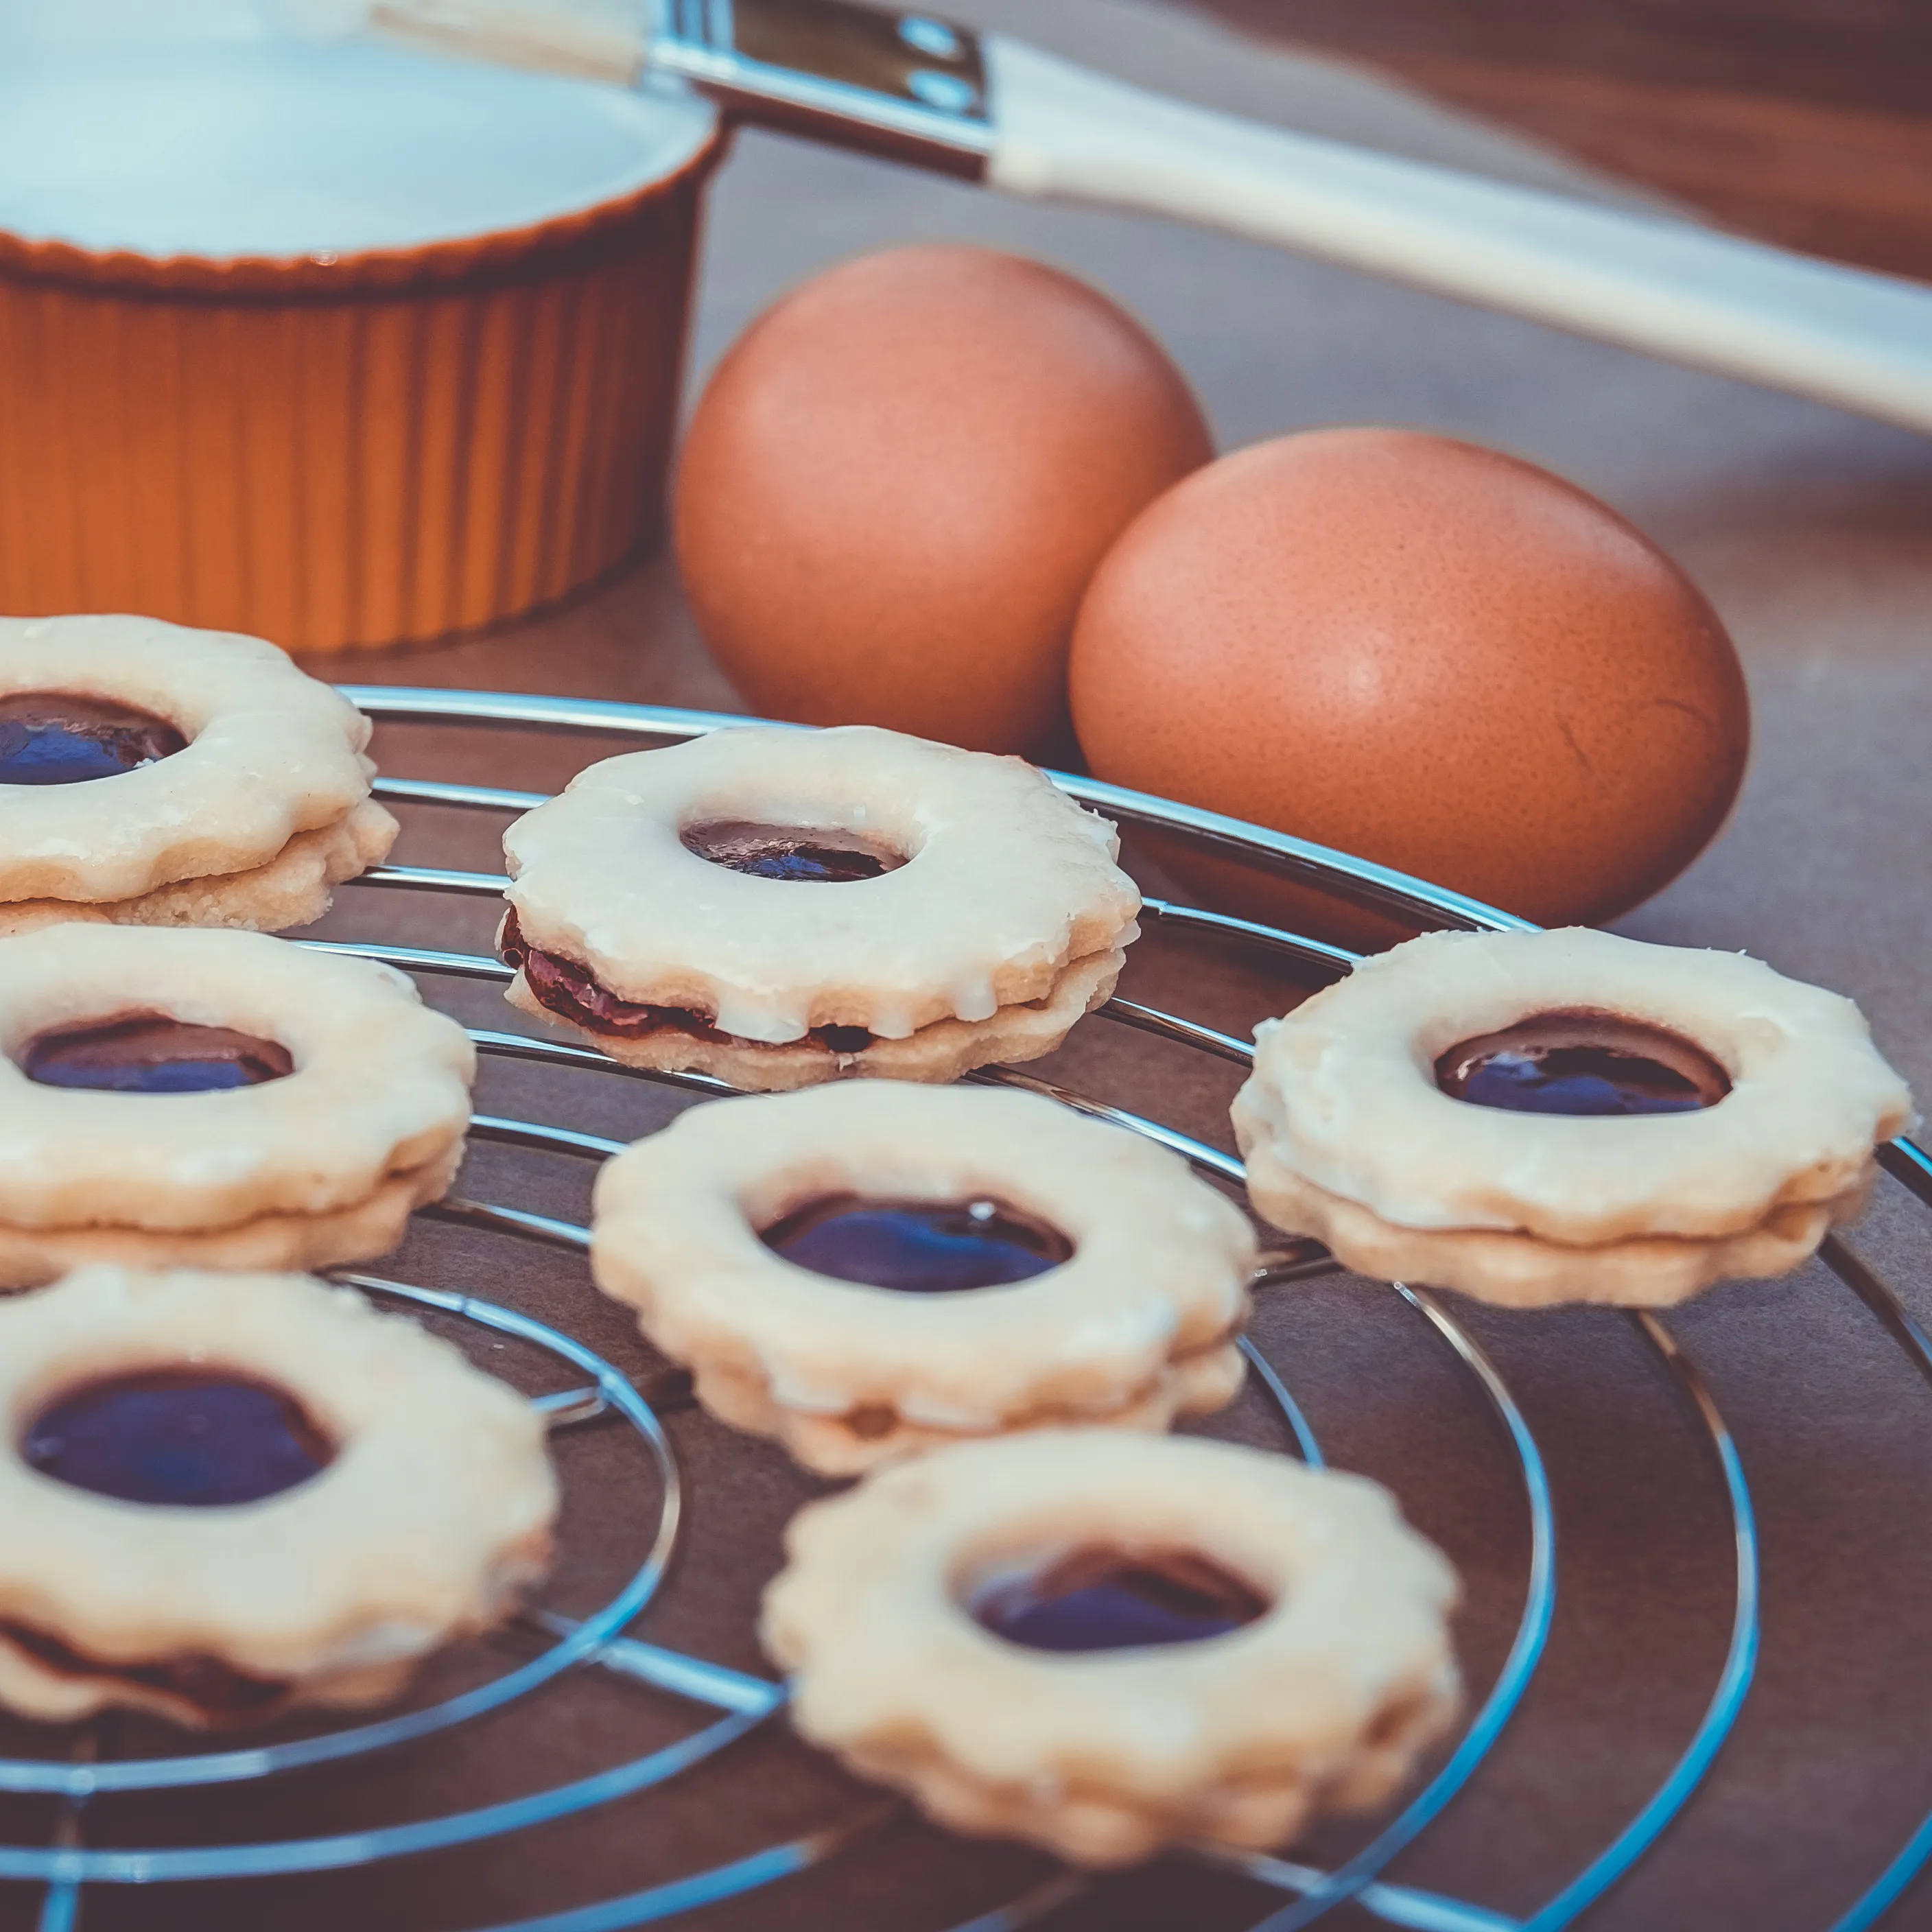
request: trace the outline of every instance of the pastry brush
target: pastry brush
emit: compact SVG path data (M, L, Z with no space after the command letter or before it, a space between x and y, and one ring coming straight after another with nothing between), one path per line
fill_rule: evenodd
M444 51L634 84L650 74L676 76L712 98L727 116L928 166L1027 197L1085 201L1215 226L1574 332L1924 430L1932 430L1932 287L1804 256L1665 217L1628 212L1246 121L1133 86L1010 39L926 15L883 11L844 0L375 0L369 21L379 32Z

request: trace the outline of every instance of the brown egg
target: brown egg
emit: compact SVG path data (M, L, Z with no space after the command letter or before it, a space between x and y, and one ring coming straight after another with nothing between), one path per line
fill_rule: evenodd
M716 371L696 411L683 451L675 508L676 551L700 626L721 664L754 708L771 716L822 724L866 722L987 751L1043 753L1064 736L1065 659L1072 619L1093 567L1142 507L1212 453L1209 436L1186 384L1145 330L1101 293L1043 264L976 248L934 245L876 254L829 270L786 296L750 326Z
M1343 429L1294 435L1233 454L1178 484L1130 526L1096 573L1080 612L1069 668L1078 741L1098 776L1284 830L1420 875L1546 924L1606 921L1652 894L1684 868L1719 829L1739 788L1748 752L1749 707L1741 666L1721 623L1694 584L1654 544L1600 502L1552 475L1504 455L1436 436L1389 429ZM1165 854L1206 896L1259 916L1310 917L1308 897L1231 867L1182 860ZM1340 914L1316 922L1335 937L1388 938L1394 930Z

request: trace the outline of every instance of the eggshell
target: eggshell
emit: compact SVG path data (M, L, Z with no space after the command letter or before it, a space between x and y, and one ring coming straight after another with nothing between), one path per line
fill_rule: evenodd
M1749 741L1748 699L1739 662L1719 619L1679 567L1601 502L1553 476L1503 454L1432 435L1388 429L1343 429L1293 435L1233 454L1178 484L1128 528L1097 572L1081 608L1070 663L1072 710L1080 743L1097 776L1247 819L1400 868L1549 925L1606 921L1654 892L1685 866L1719 829L1742 782ZM1163 856L1210 899L1258 916L1312 914L1309 897L1227 866L1198 863L1166 848ZM1359 941L1373 922L1316 914L1315 926Z
M753 323L716 370L695 412L684 448L676 504L676 551L700 628L724 670L757 711L813 723L873 723L985 751L1042 754L1064 732L1064 661L1073 616L1091 571L1118 532L1151 499L1212 454L1208 430L1184 380L1144 329L1100 292L1044 264L976 248L934 245L888 250L836 267L791 292Z

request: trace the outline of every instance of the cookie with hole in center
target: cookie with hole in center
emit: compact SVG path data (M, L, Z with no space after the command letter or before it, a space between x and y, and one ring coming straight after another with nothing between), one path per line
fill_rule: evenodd
M432 1650L496 1623L548 1568L557 1497L542 1420L526 1400L406 1318L377 1313L360 1295L302 1276L141 1270L100 1265L0 1310L0 1702L34 1718L66 1723L112 1706L143 1709L197 1728L226 1729L266 1720L296 1706L362 1706L393 1696Z
M518 971L508 997L524 1012L565 1023L614 1058L633 1066L708 1072L747 1090L782 1090L851 1076L943 1083L988 1062L1024 1060L1052 1051L1080 1018L1109 997L1137 927L1139 892L1118 864L1116 831L1022 760L973 753L866 726L818 731L752 725L594 764L505 836L512 885L499 948Z
M87 1261L237 1268L315 1267L368 1258L397 1246L412 1209L446 1192L464 1150L476 1052L461 1026L423 1005L412 982L391 968L252 933L66 924L0 941L0 1287L34 1286Z
M1718 1280L1783 1274L1809 1259L1831 1226L1859 1213L1875 1173L1875 1149L1912 1119L1907 1088L1880 1056L1856 1005L1742 955L1657 946L1582 928L1545 932L1428 934L1370 959L1287 1016L1258 1027L1254 1070L1232 1109L1256 1208L1280 1228L1322 1239L1348 1266L1377 1278L1434 1284L1514 1306L1580 1300L1649 1306L1672 1304Z
M931 1816L957 1832L1021 1838L1085 1866L1124 1865L1185 1838L1264 1850L1288 1841L1317 1811L1367 1808L1388 1798L1455 1714L1459 1684L1445 1624L1457 1586L1448 1562L1402 1521L1391 1497L1376 1484L1252 1449L1196 1438L1054 1431L950 1448L874 1473L855 1489L802 1510L787 1531L788 1565L766 1592L761 1631L767 1652L790 1673L796 1728L860 1774L908 1792Z
M1155 1430L1232 1401L1244 1378L1238 1338L1247 1316L1256 1245L1247 1219L1167 1150L1123 1128L1087 1120L1054 1102L1019 1092L863 1082L694 1108L607 1164L597 1181L591 1263L603 1291L636 1308L646 1338L693 1372L699 1400L733 1426L778 1439L808 1467L842 1475L964 1438L1069 1424Z
M126 616L0 619L0 936L67 921L277 930L310 922L329 909L333 887L382 862L398 835L396 820L370 797L370 722L330 686L308 676L267 640Z

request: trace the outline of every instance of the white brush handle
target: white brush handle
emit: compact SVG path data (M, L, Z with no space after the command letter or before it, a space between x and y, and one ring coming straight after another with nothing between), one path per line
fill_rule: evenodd
M996 134L988 180L1018 195L1100 202L1222 228L1537 320L1932 433L1932 286L1839 266L1664 218L1630 214L1251 123L1144 91L998 35L986 37Z

